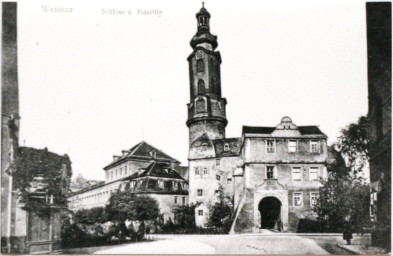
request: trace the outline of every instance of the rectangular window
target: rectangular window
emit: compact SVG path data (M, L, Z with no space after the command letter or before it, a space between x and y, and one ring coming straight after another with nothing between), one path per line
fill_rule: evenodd
M202 197L203 195L203 190L202 189L198 189L197 191L197 195L198 197Z
M270 153L274 153L275 151L275 141L273 140L267 140L267 152Z
M297 141L295 140L289 140L288 143L288 152L296 152L297 150Z
M266 169L266 179L274 179L275 177L274 172L274 168L276 167L272 166L267 166Z
M206 166L203 170L203 175L206 176L208 175L208 169Z
M125 174L127 175L128 174L127 171L127 166L125 166Z
M227 180L227 184L232 184L232 178L228 178Z
M316 205L317 204L318 196L319 198L319 193L317 192L310 192L310 206L312 206L312 207Z
M293 195L293 205L296 206L302 206L303 202L303 196L302 192L294 192Z
M203 210L198 210L198 216L203 216Z
M216 165L219 166L220 164L220 159L216 159Z
M173 182L173 187L176 188L178 188L178 182L176 181Z
M292 167L292 180L295 181L301 181L302 179L301 167Z
M198 176L200 175L200 168L198 167L194 167L195 175Z
M309 180L312 181L318 181L319 177L319 168L317 167L310 167L309 172Z
M216 175L216 178L219 182L221 180L221 176L220 175Z
M310 143L310 149L311 153L319 153L319 141L315 140L311 140Z
M186 197L182 197L182 205L185 205L186 201Z
M174 196L174 203L177 204L178 202L178 196Z

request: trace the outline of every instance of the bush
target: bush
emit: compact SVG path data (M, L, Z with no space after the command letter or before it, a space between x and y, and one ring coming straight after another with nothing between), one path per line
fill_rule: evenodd
M300 219L297 228L297 233L320 233L325 232L325 229L324 224L318 221L309 219Z

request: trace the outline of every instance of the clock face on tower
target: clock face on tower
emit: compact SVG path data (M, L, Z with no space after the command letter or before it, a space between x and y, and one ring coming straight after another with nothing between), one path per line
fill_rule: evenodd
M204 54L205 55L203 51L202 50L198 50L196 53L196 59L200 59L204 58Z

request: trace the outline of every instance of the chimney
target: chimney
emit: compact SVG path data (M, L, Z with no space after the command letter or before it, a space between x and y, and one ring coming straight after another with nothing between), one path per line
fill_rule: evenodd
M130 151L124 150L122 150L122 157L126 156L129 152Z
M113 161L115 161L119 159L120 157L121 156L113 155Z

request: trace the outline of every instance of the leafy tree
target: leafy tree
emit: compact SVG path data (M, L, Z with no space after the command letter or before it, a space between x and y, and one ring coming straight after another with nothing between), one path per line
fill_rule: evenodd
M369 210L369 186L363 182L362 178L351 176L351 168L347 166L339 151L334 151L336 161L328 165L329 177L326 181L322 181L323 186L319 189L319 198L314 209L318 215L319 221L325 224L327 231L336 232L342 231L345 216L351 216L351 221L353 230L361 231L363 227L367 227L370 225Z
M338 143L335 145L346 159L347 163L352 169L355 175L360 172L362 172L364 167L368 165L369 153L369 138L367 129L368 125L368 121L365 116L361 116L356 123L350 123L347 127L341 130L341 134L338 139Z
M95 208L87 209L83 209L79 210L74 214L74 218L76 223L88 224L101 223L105 223L107 220L106 212L104 207L93 207Z
M346 216L350 216L353 229L359 231L364 227L370 226L369 209L369 186L362 177L357 174L364 172L363 171L368 164L368 153L369 141L367 133L367 118L363 116L358 119L358 122L349 124L345 129L342 129L338 142L331 147L329 153L328 168L329 176L327 180L322 180L323 187L320 188L319 198L317 204L314 208L320 221L326 223L328 231L341 231Z
M184 205L174 208L173 213L174 211L175 220L175 224L181 227L182 228L194 228L196 227L195 222L195 209L200 203L196 204L192 203L188 205Z
M210 216L208 224L208 226L211 226L219 228L223 228L225 232L229 232L232 222L231 216L233 212L233 205L232 205L230 197L225 194L221 186L220 186L218 191L219 193L218 197L218 201L210 207Z
M140 231L144 236L145 230L145 220L151 220L156 219L159 215L159 210L158 203L155 199L150 197L146 195L136 195L129 191L118 191L112 195L110 199L106 209L108 220L112 220L117 228L117 233L120 240L124 240L124 239L127 234L126 220L135 221L141 221Z

